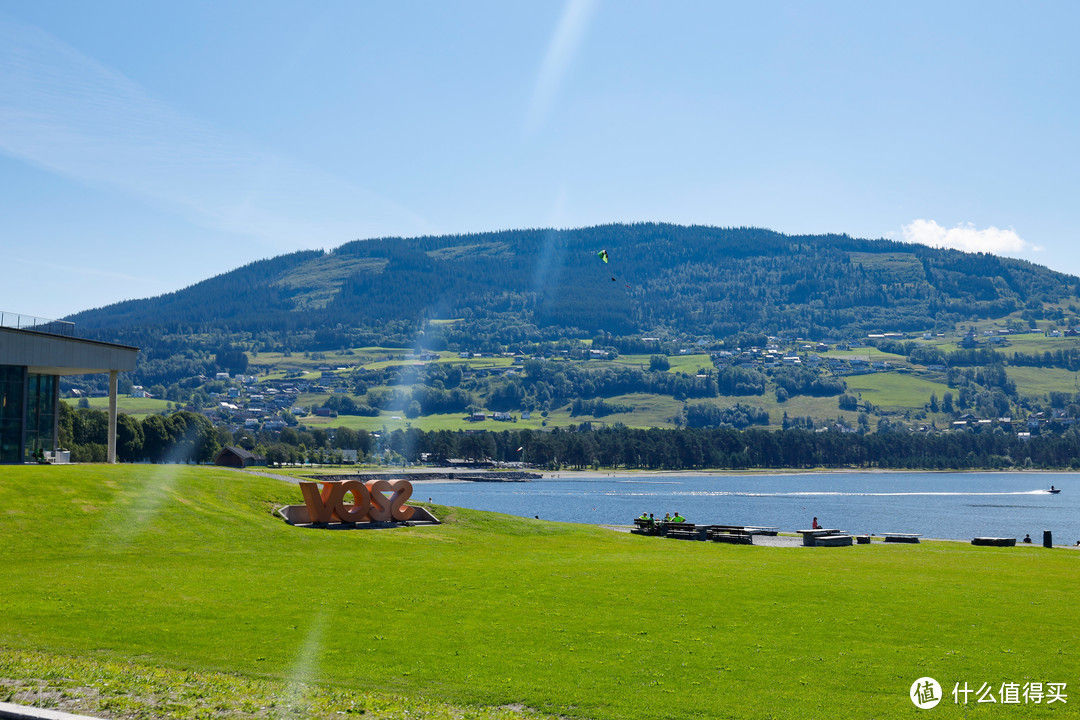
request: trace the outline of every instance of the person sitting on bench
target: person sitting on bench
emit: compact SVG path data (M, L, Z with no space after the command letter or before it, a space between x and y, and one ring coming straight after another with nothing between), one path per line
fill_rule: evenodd
M676 511L674 516L669 520L674 523L681 523L685 522L685 518L683 517Z

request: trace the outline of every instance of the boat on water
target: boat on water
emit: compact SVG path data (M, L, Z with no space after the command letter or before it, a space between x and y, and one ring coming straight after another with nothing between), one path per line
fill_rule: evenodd
M1052 485L1048 492L1051 494L1059 494L1061 491L1061 489L1058 489L1053 486Z

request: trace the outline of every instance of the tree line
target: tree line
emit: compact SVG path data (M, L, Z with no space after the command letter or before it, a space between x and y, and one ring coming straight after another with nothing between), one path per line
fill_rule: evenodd
M236 444L263 455L271 462L331 462L341 457L341 449L357 450L361 460L386 462L437 463L455 459L509 463L520 462L544 468L648 469L652 470L862 468L957 470L1015 468L1080 469L1080 431L1074 428L1024 439L995 429L978 432L919 433L881 429L877 432L813 432L794 419L778 431L724 427L668 429L634 429L621 426L596 428L587 422L564 431L510 430L496 432L428 431L412 428L372 433L344 428L308 430L287 428L279 433L243 431L237 437L222 427L215 430L203 416L183 411L167 416L148 416L142 421L120 414L118 424L118 459L125 462L210 462L224 444ZM75 461L103 461L107 418L104 411L68 408L61 404L60 443L72 450ZM754 408L735 408L749 425L756 420Z

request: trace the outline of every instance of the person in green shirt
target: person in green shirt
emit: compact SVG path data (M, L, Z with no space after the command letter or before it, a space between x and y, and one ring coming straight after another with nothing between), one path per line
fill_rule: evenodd
M674 516L672 517L670 521L676 523L681 523L685 522L685 518L683 517L676 511Z

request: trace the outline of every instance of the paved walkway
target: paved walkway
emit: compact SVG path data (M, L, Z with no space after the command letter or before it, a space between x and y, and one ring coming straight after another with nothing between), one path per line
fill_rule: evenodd
M0 702L0 720L97 720L89 716L78 715L42 708Z

